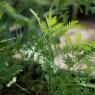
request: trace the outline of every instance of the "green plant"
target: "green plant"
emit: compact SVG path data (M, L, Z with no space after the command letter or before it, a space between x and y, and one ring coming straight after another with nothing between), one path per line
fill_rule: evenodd
M46 72L46 78L48 83L48 87L49 95L68 95L72 94L81 95L88 95L89 93L93 93L94 95L94 92L90 92L89 87L93 89L94 89L94 85L89 83L89 81L91 78L91 73L94 68L94 66L92 70L92 68L91 63L89 57L89 55L95 51L95 43L91 44L92 45L84 44L76 44L72 45L70 41L69 37L66 37L66 40L67 44L62 50L59 45L60 43L59 38L60 36L65 34L68 30L69 29L76 25L77 21L73 21L68 24L66 25L68 26L63 26L63 24L62 23L58 23L55 15L53 18L52 13L50 9L49 14L46 18L46 21L41 20L35 12L31 9L30 10L34 15L37 19L40 26L42 30L42 32L40 36L36 40L37 43L35 45L37 49L34 49L41 55L39 56L43 56L43 63L41 63L42 67ZM57 68L54 63L54 58L56 55L57 54L62 54L62 55L64 59L65 64L68 65L68 69L64 71L64 70L62 71L58 70L58 66ZM74 66L73 65L77 63L77 64L81 64L82 62L86 64L88 69L84 70L78 70L77 72L72 70L71 72L70 68ZM78 41L82 38L81 37L78 33L76 36L76 42L80 42ZM55 48L52 48L52 44L53 46ZM76 77L73 77L73 73L74 75Z
M20 73L28 62L23 59L22 55L19 56L19 52L21 54L20 52L24 46L30 47L31 46L27 44L33 39L36 35L39 35L36 32L38 27L36 23L34 22L34 18L31 19L30 12L29 13L29 8L34 6L35 5L36 5L35 10L39 10L40 15L42 16L42 14L41 14L44 10L44 6L48 7L50 4L50 2L44 1L43 0L43 4L37 0L19 0L20 1L14 0L1 0L0 3L0 93L1 95L1 91L6 87L8 83L10 83L12 79ZM24 49L23 53L25 51ZM16 57L17 55L17 59ZM35 26L37 27L34 27ZM19 58L20 57L22 58Z
M94 51L95 53L95 43L90 44L86 43L87 44L82 44L80 43L81 37L80 33L76 33L76 43L74 44L71 43L71 39L69 35L68 36L67 31L73 27L77 27L77 25L78 21L72 21L70 22L66 25L64 25L64 22L59 22L57 16L52 16L53 12L51 8L48 14L45 19L45 20L38 17L37 13L35 13L31 8L30 10L37 19L39 24L41 28L40 33L39 30L38 25L34 22L35 18L32 17L32 20L30 15L27 16L23 15L23 8L20 9L22 10L15 10L15 9L11 4L12 1L10 0L10 2L6 1L1 4L0 2L1 8L0 6L1 19L0 17L1 22L0 31L0 87L0 91L5 90L2 92L6 92L7 89L12 89L15 93L9 92L13 95L13 94L20 95L20 94L24 95L29 94L29 95L33 94L50 95L74 95L72 94L79 95L94 95L95 91L91 92L91 90L95 89L95 86L89 82L92 77L94 77L90 74L93 73L94 68L95 67L91 65L90 56ZM54 62L54 58L59 54L61 54L64 62L68 67L67 69L60 69L60 67L56 66ZM18 25L21 29L24 25L25 30L21 33L17 33L16 37L11 37L10 27L11 28L13 27L11 26L16 26L16 30L17 32ZM63 34L64 35L66 39L65 38L66 45L64 48L60 48L60 38ZM9 88L4 89L5 87L11 80L11 79L15 77L17 77L17 81L12 86L11 84ZM80 69L81 65L81 63L82 63L86 64L87 68L88 69ZM26 0L24 0L19 2L17 6L22 3L23 4L25 4ZM33 1L33 2L37 2L40 6L41 2L39 1L38 0ZM20 58L16 58L15 56L16 54L20 54ZM44 1L42 5L47 4L47 0L46 2ZM70 3L64 3L68 5L66 5L67 7ZM38 75L35 79L34 75ZM35 7L36 11L38 8L36 9L36 5ZM27 10L29 9L26 6ZM38 9L39 13L41 12ZM31 0L28 1L32 2L32 1ZM78 68L77 70L75 69Z

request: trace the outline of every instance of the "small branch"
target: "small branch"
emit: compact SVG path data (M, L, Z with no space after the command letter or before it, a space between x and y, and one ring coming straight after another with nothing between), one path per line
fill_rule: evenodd
M24 92L27 92L25 93L30 94L30 92L26 89L22 87L18 84L15 85Z

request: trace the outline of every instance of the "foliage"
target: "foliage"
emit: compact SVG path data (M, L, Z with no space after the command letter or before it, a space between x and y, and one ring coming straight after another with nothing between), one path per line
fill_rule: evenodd
M95 43L89 44L88 43L84 44L80 43L81 38L81 34L80 33L76 33L76 40L75 44L71 44L71 39L67 32L73 27L77 27L78 21L74 20L66 24L65 20L64 18L64 22L61 22L55 14L53 14L54 10L50 9L47 15L45 15L45 19L39 17L38 14L42 17L45 10L44 11L44 6L47 6L47 8L50 6L52 1L47 2L46 0L43 0L43 2L39 0L18 0L20 1L14 0L5 0L1 2L0 3L0 56L0 89L1 89L0 93L3 93L7 95L6 90L11 95L32 95L69 95L73 94L78 95L88 95L92 93L92 95L94 95L95 91L91 92L91 90L95 89L95 86L89 82L92 77L91 73L92 73L95 68L91 65L90 56L94 51L95 53ZM66 7L66 9L69 5L78 4L78 9L82 2L86 7L87 9L89 5L92 0L88 1L89 0L83 0L83 2L79 0L73 0L72 2L69 0L58 0L59 3L55 2L53 3L58 3L60 8L56 5L58 9L62 8L62 7ZM59 54L61 54L63 58L63 62L68 66L68 69L64 70L55 65L54 60L54 58ZM63 47L65 48L60 48L60 37L64 35L65 37L66 46ZM82 63L83 63L87 65L87 69L80 69L76 70L77 66L81 64ZM11 80L15 77L17 77L16 83L10 85L10 88L6 87L7 84L11 82ZM36 18L37 18L39 25L38 27L37 23L32 15L31 17L31 11ZM37 12L36 14L32 9L28 9L33 7ZM19 54L20 58L15 57ZM15 33L15 36L12 36L12 33ZM76 64L77 64L74 68L72 67ZM23 7L19 6L21 5L25 7ZM65 18L67 14L66 12L65 16ZM41 31L39 28L40 25ZM63 4L61 7L60 5L62 4Z
M78 12L79 12L83 13L87 15L90 14L94 14L95 12L95 7L93 6L95 2L95 0L71 0L73 1L67 0L58 0L56 3L56 0L55 0L56 6L58 10L64 10L64 8L67 10L71 8L72 9L71 12L72 10L71 15L72 13L71 17L74 19L77 18ZM67 8L66 9L66 7L67 7ZM70 14L69 13L69 15L70 15Z
M87 64L87 66L91 65L91 64L90 60L87 60L89 54L93 53L95 50L95 45L94 43L90 45L86 44L78 44L72 45L71 43L67 44L62 50L59 46L60 43L54 39L53 40L53 35L54 33L54 37L57 38L58 41L60 36L65 34L68 30L69 29L76 25L77 21L73 21L68 24L66 25L68 26L63 26L62 23L58 23L56 17L52 17L52 14L50 10L49 14L50 12L49 16L46 17L46 21L42 21L35 12L31 9L30 10L34 15L37 19L40 26L42 30L42 33L40 37L39 38L38 42L39 44L37 46L36 44L37 51L38 53L40 49L40 51L41 55L45 57L44 62L42 65L44 65L45 69L44 69L47 73L46 80L47 78L49 89L48 87L49 93L51 95L51 94L58 95L66 95L72 93L72 94L76 93L78 95L82 94L86 94L87 95L88 92L85 92L85 91L81 92L81 87L85 85L84 81L86 82L86 81L88 82L91 77L90 72L92 70L89 66L89 70L88 71L82 70L83 74L82 74L80 69L77 73L76 75L75 73L75 77L76 78L72 77L72 71L70 71L70 69L73 65L77 63L80 64L82 62ZM62 54L63 57L65 62L68 66L69 67L68 70L62 73L61 71L59 75L58 73L59 72L55 70L58 70L54 68L56 68L54 65L54 58L58 53ZM80 42L79 41L81 38L79 34L77 34L76 37L76 42ZM87 91L91 84L85 83L89 85L87 86L86 87L86 91ZM52 49L52 44L54 47L54 49ZM41 40L39 39L45 39L43 40L39 41ZM41 43L43 44L40 45L40 43ZM67 40L69 40L68 37ZM42 49L42 53L41 51ZM66 88L66 92L65 90ZM84 62L85 61L87 62Z

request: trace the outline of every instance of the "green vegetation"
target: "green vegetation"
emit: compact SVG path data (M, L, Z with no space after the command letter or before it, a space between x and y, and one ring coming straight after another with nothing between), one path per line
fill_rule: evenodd
M2 0L4 1L0 1L0 95L55 95L94 95L95 93L95 84L90 82L92 81L95 75L93 75L95 67L93 65L91 61L91 56L95 51L95 42L90 43L81 43L81 38L82 40L81 33L79 32L75 33L75 42L76 43L72 44L72 40L69 34L68 35L68 31L74 27L84 28L78 23L78 20L73 20L78 18L77 17L79 11L84 12L84 11L81 6L83 5L85 8L85 13L83 14L91 14L88 12L95 13L94 7L91 6L91 4L94 4L94 0L71 0L73 1L67 0L59 0L55 1L51 0L13 0ZM55 64L54 60L57 55L62 55L63 60L62 64L66 64L67 68L61 68ZM65 37L65 44L64 48L60 48L60 39L61 35ZM69 14L69 7L72 6L72 15ZM70 21L69 16L72 20Z

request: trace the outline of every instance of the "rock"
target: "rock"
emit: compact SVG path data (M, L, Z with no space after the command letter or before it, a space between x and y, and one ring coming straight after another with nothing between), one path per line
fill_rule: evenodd
M68 67L64 62L63 56L60 54L59 54L54 58L54 62L56 65L57 66L61 69L66 69L64 70L68 69Z

